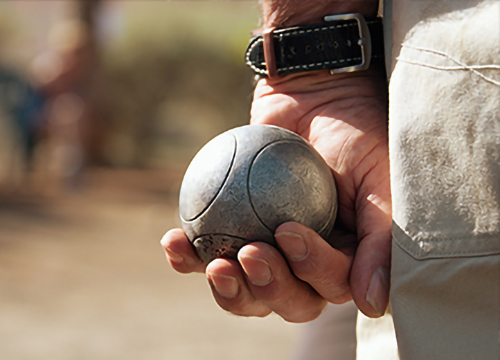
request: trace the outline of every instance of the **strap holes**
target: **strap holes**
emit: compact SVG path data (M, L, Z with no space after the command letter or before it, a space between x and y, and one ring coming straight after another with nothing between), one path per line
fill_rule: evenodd
M317 45L317 49L321 51L325 50L324 49L324 43L321 43Z
M310 45L306 45L305 48L305 53L307 54L311 52L311 47Z
M347 40L347 46L350 47L351 47L351 41L349 40Z
M337 41L334 41L329 43L329 47L334 47L332 48L336 49L340 46L339 45Z

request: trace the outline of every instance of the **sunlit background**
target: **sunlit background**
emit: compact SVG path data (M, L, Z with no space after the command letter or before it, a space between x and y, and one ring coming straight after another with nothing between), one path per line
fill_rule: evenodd
M182 275L174 273L167 265L159 241L165 231L177 225L177 198L183 172L196 151L211 138L228 129L248 122L252 90L252 74L244 66L243 55L251 29L258 27L259 7L258 1L21 1L0 1L0 360L157 359L264 359L277 360L290 358L298 327L273 316L263 319L238 318L220 310L213 300L203 275Z

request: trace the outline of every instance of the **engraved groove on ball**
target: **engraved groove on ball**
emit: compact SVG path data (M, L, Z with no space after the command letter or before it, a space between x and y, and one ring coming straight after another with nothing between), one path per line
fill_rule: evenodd
M268 145L260 151L254 159L250 169L248 180L248 189L252 206L256 214L265 226L270 229L275 229L283 223L290 221L298 221L326 236L333 226L332 220L335 207L331 199L336 199L336 189L329 169L319 155L307 145L297 141L279 141Z
M226 182L233 165L237 144L236 138L233 134L226 132L216 137L207 143L196 155L186 171L180 192L180 199L179 210L182 220L187 221L192 221L201 216L210 206L215 200Z

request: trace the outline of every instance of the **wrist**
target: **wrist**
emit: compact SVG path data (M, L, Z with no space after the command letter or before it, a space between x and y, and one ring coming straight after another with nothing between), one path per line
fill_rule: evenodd
M360 13L366 17L373 17L377 15L378 7L378 0L310 0L306 1L300 0L262 0L262 16L264 28L275 27L281 28L297 25L304 25L318 23L323 21L324 16L330 15L354 13Z

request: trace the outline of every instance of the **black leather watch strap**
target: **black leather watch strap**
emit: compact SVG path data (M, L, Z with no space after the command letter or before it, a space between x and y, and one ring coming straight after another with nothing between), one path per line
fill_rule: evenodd
M275 77L293 73L325 69L329 69L333 72L343 72L367 69L370 63L382 62L384 55L382 19L378 18L365 20L360 14L348 14L339 16L325 17L332 20L317 24L280 29L271 29L252 38L245 54L246 64L259 75L269 77Z

